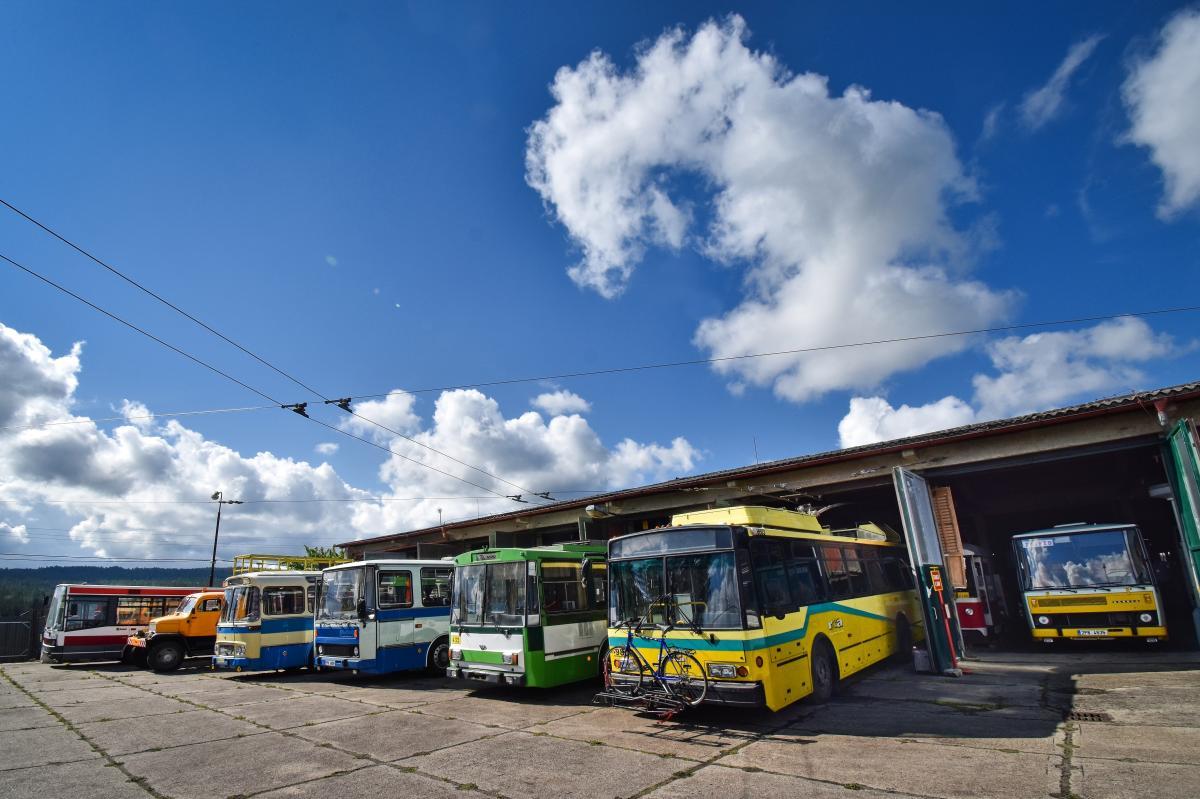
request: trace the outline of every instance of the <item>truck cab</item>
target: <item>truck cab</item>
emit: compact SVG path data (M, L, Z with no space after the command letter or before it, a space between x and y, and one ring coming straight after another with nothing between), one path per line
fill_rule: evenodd
M205 591L187 595L174 612L151 620L147 630L130 636L127 641L125 660L144 663L158 673L177 669L187 657L212 656L216 636L216 629L224 597L222 591Z

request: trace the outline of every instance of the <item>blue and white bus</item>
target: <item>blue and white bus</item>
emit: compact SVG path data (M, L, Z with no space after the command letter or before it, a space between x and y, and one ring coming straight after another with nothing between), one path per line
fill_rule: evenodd
M319 584L316 614L316 664L319 669L339 669L368 674L384 674L406 670L430 669L444 671L449 662L449 627L452 562L433 560L370 560L339 565L323 570Z

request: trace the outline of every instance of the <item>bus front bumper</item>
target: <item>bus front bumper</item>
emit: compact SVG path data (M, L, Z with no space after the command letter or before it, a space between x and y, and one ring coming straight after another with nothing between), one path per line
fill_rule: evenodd
M493 685L524 686L526 682L525 673L490 669L473 664L466 664L460 661L453 661L446 669L446 677L474 682L480 682Z
M1166 627L1063 627L1035 628L1032 632L1034 639L1094 639L1129 638L1146 638L1164 640L1168 637Z

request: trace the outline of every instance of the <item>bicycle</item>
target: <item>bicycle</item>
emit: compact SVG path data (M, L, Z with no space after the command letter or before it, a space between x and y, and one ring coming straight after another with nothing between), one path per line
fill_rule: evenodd
M617 622L613 627L626 630L626 644L610 648L602 666L605 690L593 697L596 703L640 708L668 719L688 708L702 704L708 689L708 680L703 666L690 649L667 645L667 635L678 626L674 621L650 625L659 630L657 663L652 665L635 645L635 639L656 640L643 634L641 629L649 622L645 616ZM683 614L676 603L671 603L676 613L664 614L664 618L682 616L690 630L702 635L702 630ZM652 603L650 607L667 604L668 600Z

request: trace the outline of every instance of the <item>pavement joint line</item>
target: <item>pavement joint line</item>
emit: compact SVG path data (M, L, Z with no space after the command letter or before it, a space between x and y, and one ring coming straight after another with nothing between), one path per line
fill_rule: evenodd
M59 721L61 725L74 734L102 758L107 761L106 765L117 769L130 782L136 785L155 799L170 799L149 786L143 778L134 776L125 766L123 762L117 760L101 747L89 738L72 723L60 714L40 701L9 675L6 670L0 670L1 675ZM81 760L68 762L85 762Z
M318 746L336 751L353 757L357 760L370 762L376 765L391 766L391 762L379 759L363 753L350 750L328 742L318 743L305 738L293 732L295 730L333 722L379 715L386 712L391 712L395 709L371 705L380 708L377 712L369 713L358 716L353 716L341 719L331 719L323 722L303 724L283 729L276 729L247 718L235 715L225 711L246 705L234 706L227 708L211 708L183 699L179 700L202 709L228 716L236 720L240 720L260 728L261 732L253 734L277 733L312 746ZM356 769L341 770L332 774L317 777L281 786L274 786L244 795L248 797L284 788L307 784L331 777L354 772L366 767L362 766ZM438 780L458 787L460 783L445 779L437 775L423 772L414 768L412 773L417 773L425 777ZM492 736L485 736L477 740L484 740L504 734L510 730L504 730ZM489 793L499 799L508 799L502 795L496 793ZM309 696L316 695L305 692L295 691ZM440 748L450 748L455 745Z
M1064 726L1064 738L1061 757L1058 799L1076 799L1077 795L1072 789L1073 759L1076 746L1074 742L1074 735L1077 725L1068 722Z

